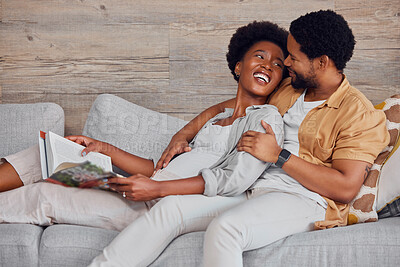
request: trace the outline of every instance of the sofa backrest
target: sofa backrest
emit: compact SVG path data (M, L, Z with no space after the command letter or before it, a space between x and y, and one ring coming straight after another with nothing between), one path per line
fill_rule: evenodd
M38 136L39 130L54 132L62 136L64 135L64 111L60 106L54 103L37 103L33 104L0 104L0 157L2 157L15 153L38 143Z
M187 123L186 121L154 111L145 108L111 94L102 94L97 97L91 108L83 130L83 134L96 139L107 142L126 151L142 157L154 159L154 163L156 163L173 135L175 133Z

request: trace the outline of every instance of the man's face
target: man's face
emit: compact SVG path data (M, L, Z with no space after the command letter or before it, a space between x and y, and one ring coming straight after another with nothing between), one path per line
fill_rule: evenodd
M300 51L300 44L297 43L293 36L290 33L287 42L287 47L289 54L284 63L288 70L291 77L291 83L294 88L297 89L315 88L319 86L316 78L316 74L314 68L313 61L308 58L306 54Z

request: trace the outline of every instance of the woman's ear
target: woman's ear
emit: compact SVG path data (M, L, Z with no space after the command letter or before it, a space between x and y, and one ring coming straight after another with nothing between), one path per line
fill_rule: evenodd
M236 63L235 69L235 73L237 77L239 77L241 72L241 64L242 66L241 61L240 61Z

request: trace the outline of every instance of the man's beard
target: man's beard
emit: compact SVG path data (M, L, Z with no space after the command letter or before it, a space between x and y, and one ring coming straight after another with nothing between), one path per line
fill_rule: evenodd
M318 86L318 84L316 80L316 76L313 70L311 70L308 77L306 77L291 70L291 71L295 76L296 77L292 77L291 82L292 87L296 89L302 89L313 88L317 88Z

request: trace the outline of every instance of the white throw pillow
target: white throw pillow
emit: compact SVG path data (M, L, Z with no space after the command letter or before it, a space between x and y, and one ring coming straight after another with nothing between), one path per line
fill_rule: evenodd
M400 142L398 141L396 146L392 152L392 154L387 160L383 166L381 170L379 181L377 199L376 207L378 211L382 210L385 206L391 203L400 197L400 149L398 149Z

